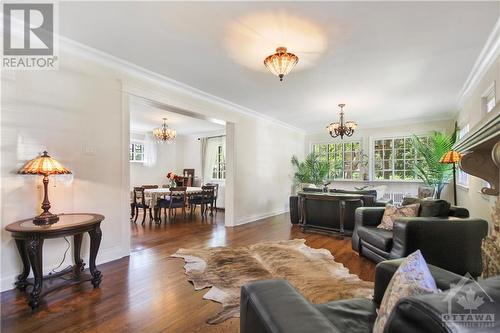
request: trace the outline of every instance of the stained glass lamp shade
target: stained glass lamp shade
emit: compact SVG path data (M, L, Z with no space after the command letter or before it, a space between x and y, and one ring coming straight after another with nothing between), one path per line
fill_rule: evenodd
M292 53L288 53L286 47L280 47L276 49L276 53L269 56L264 59L264 64L269 71L280 78L280 81L283 81L284 76L291 72L297 63L299 59L296 55Z
M57 161L48 155L47 151L44 151L42 155L26 163L18 172L20 174L43 175L44 193L44 199L41 207L43 211L43 213L33 219L33 223L39 225L43 225L55 223L59 220L59 217L49 212L51 206L48 197L48 185L49 181L48 176L56 174L71 174L70 170L66 168Z
M461 158L461 154L458 152L451 150L450 150L441 157L440 162L440 163L447 164L452 164L453 166L453 176L454 196L454 205L457 205L456 183L456 168L455 163L459 162Z

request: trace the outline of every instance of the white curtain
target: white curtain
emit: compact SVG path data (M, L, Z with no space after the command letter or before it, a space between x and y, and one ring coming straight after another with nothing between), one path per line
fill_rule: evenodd
M144 165L148 167L151 167L156 165L157 159L157 146L155 141L154 141L152 133L148 133L145 135L144 148Z
M202 184L204 181L206 176L205 171L205 166L207 165L206 160L207 147L208 143L208 138L202 138L200 139L201 159L201 174Z
M218 147L222 145L222 151L225 156L225 136L220 137L206 138L201 139L202 159L202 174L203 182L206 183L212 180L213 174L213 168L217 159Z

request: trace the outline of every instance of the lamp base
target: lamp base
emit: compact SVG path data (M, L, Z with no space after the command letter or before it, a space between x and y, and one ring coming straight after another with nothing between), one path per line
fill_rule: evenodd
M48 225L53 224L59 221L59 217L49 212L45 212L41 214L33 219L33 223L36 225Z

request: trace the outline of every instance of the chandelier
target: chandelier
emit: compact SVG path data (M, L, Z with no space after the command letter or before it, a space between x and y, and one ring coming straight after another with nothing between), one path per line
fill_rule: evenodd
M326 128L331 136L331 137L335 138L338 136L340 136L342 140L344 135L348 137L352 136L357 126L357 125L354 121L349 121L345 122L344 119L344 113L343 108L346 104L339 104L340 109L340 122L334 122L327 126Z
M160 127L154 129L153 132L154 137L161 143L165 142L170 143L176 136L176 130L169 128L166 122L168 118L163 118L163 125Z
M282 82L284 77L284 76L291 72L297 63L299 59L296 55L291 53L287 53L287 47L278 47L275 54L273 54L265 58L264 64L271 73L279 77Z

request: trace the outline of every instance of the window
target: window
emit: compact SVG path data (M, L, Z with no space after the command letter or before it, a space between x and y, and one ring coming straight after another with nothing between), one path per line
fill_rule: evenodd
M458 168L457 179L457 183L462 186L467 187L468 186L469 178L468 174L460 169L461 168ZM459 129L458 135L458 139L462 139L469 131L469 124L466 124L466 125Z
M329 162L330 167L330 171L329 178L352 179L360 179L360 171L361 165L360 160L361 156L360 149L360 141L355 141L353 142L347 142L327 144L317 144L313 145L313 151L321 156L319 158Z
M496 82L493 82L493 83L488 90L484 93L482 97L483 101L483 107L487 113L494 109L496 105L495 83Z
M417 156L417 152L412 137L402 137L396 138L378 139L374 140L373 153L374 151L374 179L379 180L417 180L418 178L415 169L415 164L422 160L422 159ZM421 139L425 139L423 136Z
M131 143L129 147L129 160L132 162L144 162L144 145L139 143Z
M212 179L225 179L225 165L224 148L222 144L218 144L220 145L217 145L216 150L215 162L212 168Z

